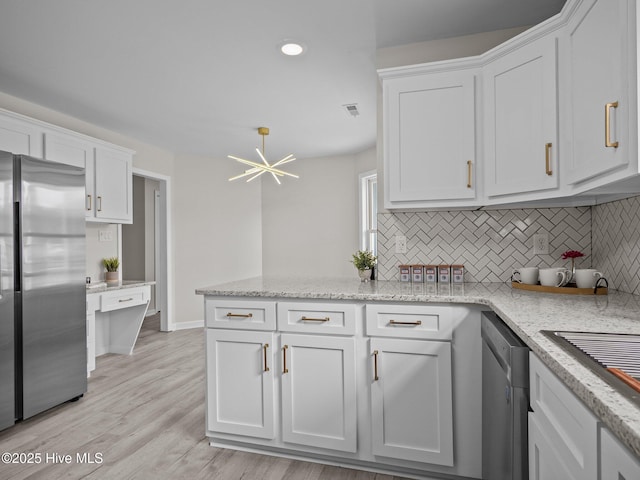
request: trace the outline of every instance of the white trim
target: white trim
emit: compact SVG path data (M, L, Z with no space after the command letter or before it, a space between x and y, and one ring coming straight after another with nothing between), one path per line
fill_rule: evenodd
M204 328L205 324L204 320L196 320L198 321L184 322L178 322L174 323L174 329L175 331L182 330L198 328Z
M161 206L160 204L161 216L164 212L165 223L164 228L160 228L160 243L165 243L164 255L161 256L163 263L156 272L156 309L164 313L161 316L161 331L172 331L176 329L176 325L174 319L174 303L175 293L173 283L173 265L172 220L171 177L169 176L134 167L133 174L158 181L160 184Z
M366 219L368 216L368 180L372 177L377 177L377 170L368 170L370 171L363 172L359 174L358 186L359 204L358 212L359 224L359 250L368 250L368 240L367 235L365 232L365 228Z

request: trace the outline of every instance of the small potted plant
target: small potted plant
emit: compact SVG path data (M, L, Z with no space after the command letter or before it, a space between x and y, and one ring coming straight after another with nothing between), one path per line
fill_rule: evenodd
M377 257L369 251L358 251L352 255L352 262L358 271L361 281L366 282L371 279L371 272L375 265Z
M118 267L119 269L119 259L116 257L109 257L102 260L103 265L106 270L106 274L105 276L107 284L110 285L118 284L119 282Z

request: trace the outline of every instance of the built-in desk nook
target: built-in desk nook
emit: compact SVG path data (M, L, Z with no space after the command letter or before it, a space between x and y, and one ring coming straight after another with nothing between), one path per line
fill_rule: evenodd
M110 353L131 355L150 302L150 294L151 286L156 282L125 282L113 287L101 287L87 290L87 374L95 369L95 357Z

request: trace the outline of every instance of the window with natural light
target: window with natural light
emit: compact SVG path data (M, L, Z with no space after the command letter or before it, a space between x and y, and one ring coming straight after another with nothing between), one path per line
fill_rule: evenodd
M377 172L375 170L362 173L359 176L360 217L360 250L369 251L377 256Z

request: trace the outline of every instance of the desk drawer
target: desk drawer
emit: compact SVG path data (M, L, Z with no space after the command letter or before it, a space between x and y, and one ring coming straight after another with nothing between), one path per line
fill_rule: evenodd
M144 304L148 302L149 298L148 289L142 288L132 288L114 292L104 293L101 295L100 306L100 311L105 312L121 309Z
M343 335L354 335L356 328L356 320L361 317L362 306L353 304L331 303L293 302L280 302L277 307L278 323L278 329L283 332L316 333Z
M276 305L274 301L249 300L222 298L213 298L205 297L205 310L206 328L213 328L235 329L246 330L276 330Z
M453 327L452 306L436 306L384 304L367 304L366 309L366 332L368 336L400 337L407 338L442 340L451 340Z

